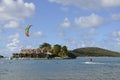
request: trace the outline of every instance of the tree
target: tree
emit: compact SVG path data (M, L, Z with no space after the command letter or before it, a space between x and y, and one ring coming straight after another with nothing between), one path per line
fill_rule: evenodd
M46 48L45 47L51 48L51 45L48 43L44 43L38 47L42 48Z
M51 45L48 43L44 43L38 47L47 51L50 51L51 49Z
M60 51L59 56L63 57L67 56L68 51L66 46L63 46L61 49L61 53Z
M19 58L19 54L18 53L14 53L13 56L13 58ZM1 55L0 58L2 58Z
M63 52L59 52L58 56L61 57L65 56L63 55L64 53Z
M68 57L73 58L73 59L77 57L78 56L74 55L74 53L70 51L67 53Z
M54 44L53 50L53 54L57 54L58 55L61 51L61 45L56 44L55 46Z
M67 55L68 49L67 51L67 46L63 46L62 48L62 52L66 53Z

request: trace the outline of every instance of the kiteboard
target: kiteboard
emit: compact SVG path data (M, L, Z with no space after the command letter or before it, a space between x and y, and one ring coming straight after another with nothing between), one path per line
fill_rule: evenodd
M103 64L105 63L96 62L92 62L88 61L90 62L83 62L86 64Z

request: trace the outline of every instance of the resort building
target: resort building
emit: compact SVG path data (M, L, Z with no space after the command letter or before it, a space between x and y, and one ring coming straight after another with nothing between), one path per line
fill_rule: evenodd
M15 58L24 57L45 57L49 55L52 55L52 53L50 53L50 49L44 48L40 49L42 48L38 48L36 49L23 49L19 52L21 53L13 53L13 57Z
M51 51L46 49L47 48L41 48L43 49L39 48L38 48L36 49L22 49L20 52L20 54L52 54L48 51Z

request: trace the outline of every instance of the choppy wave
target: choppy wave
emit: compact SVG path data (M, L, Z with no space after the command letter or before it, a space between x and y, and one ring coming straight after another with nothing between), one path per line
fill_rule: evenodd
M94 61L90 62L88 61L87 63L87 59L83 58L79 58L81 59L65 60L0 60L0 80L116 80L120 79L120 63L120 58L95 58Z
M5 62L0 62L0 64L3 64Z

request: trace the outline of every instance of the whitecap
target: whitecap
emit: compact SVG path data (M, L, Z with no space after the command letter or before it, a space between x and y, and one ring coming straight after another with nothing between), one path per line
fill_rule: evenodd
M94 62L83 62L86 64L104 64L106 63Z

